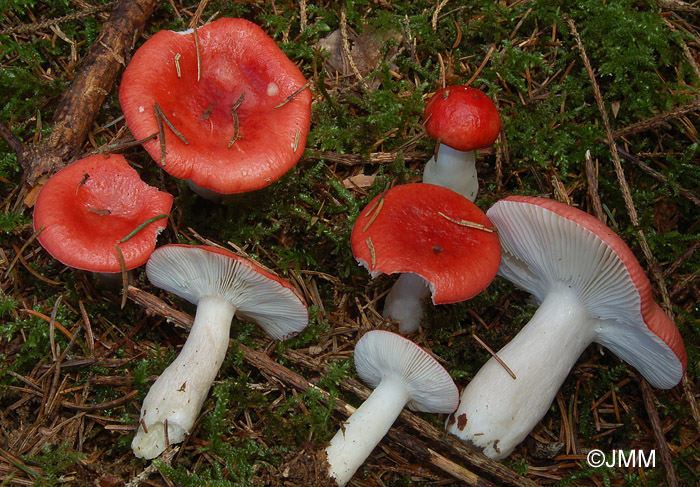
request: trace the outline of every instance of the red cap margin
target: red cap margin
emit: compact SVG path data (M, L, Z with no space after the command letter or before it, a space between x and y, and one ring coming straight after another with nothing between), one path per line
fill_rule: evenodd
M146 184L121 155L95 155L76 161L56 173L41 189L34 208L34 230L43 228L37 237L42 246L55 258L70 267L96 272L115 273L121 270L115 247L118 241L128 236L142 224L156 216L169 214L173 200L173 196ZM119 245L128 270L137 267L145 263L155 247L157 236L167 224L167 217L154 221L138 231L133 237Z
M494 230L493 224L475 204L462 196L444 187L425 183L415 183L397 186L374 198L360 214L353 228L351 243L355 258L367 268L373 276L381 272L387 274L412 272L420 276L430 284L434 305L457 302L471 298L486 288L496 276L500 264L501 250L497 232L468 227L459 223L466 221Z

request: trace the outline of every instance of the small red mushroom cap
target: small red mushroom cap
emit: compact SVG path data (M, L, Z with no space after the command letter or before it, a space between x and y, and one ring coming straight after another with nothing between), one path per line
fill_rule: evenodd
M55 258L70 267L96 272L115 273L122 269L116 252L115 245L138 229L130 239L119 243L127 269L135 268L145 263L155 248L156 237L166 225L173 200L171 195L146 184L121 155L95 155L77 161L65 167L50 178L40 191L34 208L33 221L35 230L41 230L37 238L43 247ZM155 220L139 230L140 225L162 215L166 216Z
M196 29L183 32L161 31L154 35L137 50L123 75L119 96L127 124L135 138L142 139L160 132L158 118L163 121L166 155L162 168L175 177L192 181L195 185L223 194L239 193L262 188L277 180L295 165L303 154L310 122L311 94L303 74L260 27L244 19L223 18ZM144 148L161 165L161 140L153 139L144 143ZM156 116L156 103L161 108L165 118ZM173 131L168 122L179 132L180 137Z
M497 108L490 98L478 89L461 85L455 85L446 87L436 92L426 104L424 115L425 127L428 134L442 143L454 149L462 151L468 151L491 146L498 136L501 126L501 121Z
M413 272L427 281L431 288L433 304L441 304L457 302L471 298L486 288L496 276L500 264L501 250L498 236L492 223L476 205L464 197L444 187L425 183L414 183L397 186L374 198L361 212L353 228L351 243L355 258L370 271L371 275Z

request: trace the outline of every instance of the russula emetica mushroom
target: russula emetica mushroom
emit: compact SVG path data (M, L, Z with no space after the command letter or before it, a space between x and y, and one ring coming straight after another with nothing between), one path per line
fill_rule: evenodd
M37 238L49 254L67 266L97 273L116 274L123 269L115 246L119 247L127 271L145 263L155 248L157 235L165 228L173 200L171 195L146 184L122 155L91 155L68 165L52 176L41 189L35 204L33 215L34 229L40 232Z
M498 237L491 222L475 204L450 189L427 183L414 183L396 186L373 199L361 212L353 228L351 243L355 258L375 277L380 274L402 274L385 300L384 315L399 322L399 331L408 333L418 328L423 314L423 301L432 293L433 304L455 303L471 298L485 289L495 277L499 267L501 250Z
M135 53L124 73L120 87L119 97L127 124L135 138L143 139L158 133L158 138L144 142L144 147L166 172L177 178L188 180L194 187L219 194L241 193L265 187L278 179L294 166L303 154L310 122L311 94L303 74L260 27L244 19L222 18L196 29L182 32L160 31L147 40Z
M651 286L639 263L624 241L605 225L587 213L556 201L536 197L511 196L494 204L486 213L499 231L503 253L499 274L532 294L539 306L531 320L497 355L516 374L514 380L493 357L486 363L462 392L459 408L448 422L448 431L484 451L490 458L501 459L509 455L547 412L557 392L582 352L593 342L599 343L633 366L655 387L666 389L674 387L682 378L687 362L685 349L677 327L653 300Z
M449 188L466 197L471 201L475 201L478 190L478 181L475 163L475 150L491 146L499 135L501 122L497 108L488 96L478 89L461 85L447 86L436 92L427 103L424 112L424 122L427 133L439 142L436 157L432 157L425 165L423 177L423 182L437 184Z
M161 246L153 253L146 266L146 273L152 284L179 296L198 306L193 325L180 353L153 384L143 402L138 429L132 443L132 448L136 456L148 459L156 457L170 444L182 442L191 429L224 358L228 347L230 326L234 315L258 324L274 339L283 340L298 334L308 324L308 309L303 299L290 284L251 261L217 247L180 245Z
M371 395L343 424L326 449L326 459L329 466L329 476L340 486L346 485L357 470L388 431L404 407L417 411L436 413L451 413L457 406L459 394L457 388L449 374L429 353L408 339L391 332L380 330L366 332L358 341L354 353L355 366L359 377L374 389Z

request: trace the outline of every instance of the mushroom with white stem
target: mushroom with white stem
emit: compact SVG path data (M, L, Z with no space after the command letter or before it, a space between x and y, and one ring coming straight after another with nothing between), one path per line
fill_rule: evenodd
M496 459L506 458L528 434L547 412L557 392L582 352L593 342L601 344L632 365L655 387L666 389L674 387L682 378L687 362L686 352L678 329L652 298L651 286L640 265L624 241L605 225L587 213L564 204L543 198L511 196L494 204L486 213L498 229L503 252L499 274L532 294L540 305L531 320L497 355L515 373L515 380L493 357L486 363L462 392L459 408L448 420L448 431L484 451L487 456Z
M137 432L132 442L132 449L137 457L149 459L156 457L170 444L182 442L191 429L224 358L228 347L230 326L234 314L258 324L274 339L281 340L292 337L302 331L308 325L308 311L305 302L289 284L251 261L217 247L181 245L166 245L155 250L146 266L147 275L152 284L179 296L197 305L195 319L188 337L178 357L169 365L152 386L144 400Z
M490 98L478 89L461 85L447 86L436 92L427 103L424 112L424 122L427 133L439 142L437 154L428 161L424 169L423 182L444 186L464 196L471 201L475 201L478 190L478 181L475 163L475 150L491 146L499 135L501 122L498 110Z
M501 251L497 234L484 212L468 199L445 187L422 183L411 183L397 186L376 197L363 209L354 225L351 240L353 254L360 264L366 267L372 276L397 273L401 274L385 300L384 316L399 321L399 332L410 333L418 328L423 315L423 301L432 294L433 304L444 304L464 301L483 291L494 279L499 267Z
M329 469L329 476L341 487L347 484L353 475L388 431L405 406L414 411L438 413L451 413L457 406L459 393L449 373L426 351L408 339L388 331L374 330L368 332L358 340L353 356L358 375L374 389L371 395L350 417L332 439L325 451Z

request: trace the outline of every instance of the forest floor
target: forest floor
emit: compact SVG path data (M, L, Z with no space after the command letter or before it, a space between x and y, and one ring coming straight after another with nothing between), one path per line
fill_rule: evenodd
M464 84L483 90L498 106L504 126L494 146L477 154L481 190L475 203L484 211L509 194L547 197L572 205L605 221L630 247L649 277L655 299L675 321L685 342L689 362L682 383L670 390L652 389L637 371L600 346L592 345L579 358L545 417L509 457L497 464L444 433L445 415L404 412L351 481L352 486L466 485L689 486L700 485L700 173L700 5L680 0L521 0L429 1L397 0L188 2L179 0L158 1L135 42L136 48L161 29L180 31L222 17L243 17L261 26L306 76L313 97L311 127L303 156L290 172L264 189L219 203L208 202L162 170L132 138L123 118L118 96L120 73L132 52L112 52L108 61L118 73L92 114L80 114L87 130L58 142L50 137L71 110L64 105L73 81L94 67L85 62L117 6L130 3L95 0L0 1L0 438L0 486L315 485L325 474L313 460L346 418L349 405L357 407L370 391L357 377L351 360L356 342L367 330L396 328L381 316L383 301L395 276L371 277L353 258L349 235L361 209L390 186L421 181L422 168L436 147L423 128L423 110L432 93L447 85ZM195 307L151 285L139 268L127 296L97 287L90 274L63 266L38 244L30 207L43 181L58 167L88 153L122 152L146 182L174 195L173 210L157 242L216 245L254 259L295 285L310 306L310 326L296 338L276 344L254 325L234 319L229 351L189 438L153 462L136 459L130 447L147 389L183 346ZM490 356L481 341L496 351L512 339L535 311L526 294L499 276L483 293L464 303L426 307L422 327L409 338L434 353L462 389ZM591 467L585 460L590 450L654 452L654 465ZM57 166L38 167L36 154L57 156Z

